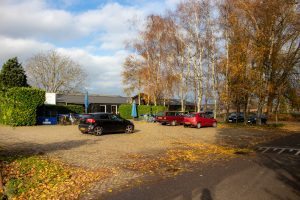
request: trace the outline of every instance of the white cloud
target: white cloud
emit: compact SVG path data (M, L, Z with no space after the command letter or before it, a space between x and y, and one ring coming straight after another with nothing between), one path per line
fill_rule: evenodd
M79 63L84 69L88 75L87 80L88 88L90 88L92 93L103 94L122 94L122 90L121 77L120 73L122 70L122 65L124 58L129 54L125 51L117 51L114 55L110 56L100 56L91 54L85 50L72 48L72 49L59 48L58 51L59 52L70 57L73 60Z
M0 37L0 46L2 50L0 52L0 62L1 66L7 59L18 56L21 60L25 61L24 60L36 53L54 48L54 45L46 42L44 43L39 42L35 40L27 39L17 39L1 36Z
M72 14L66 11L47 8L45 4L40 1L21 1L16 4L8 3L8 1L0 2L0 11L1 15L0 22L1 27L0 32L1 35L5 35L10 37L21 38L44 38L49 39L64 40L81 36L86 33L84 29L80 29L80 27L76 26L76 20Z
M58 52L69 57L76 62L80 64L87 73L87 83L92 93L103 94L122 94L122 89L120 73L122 69L122 63L127 53L126 51L117 51L113 56L108 56L94 55L90 53L83 49L75 48L58 48L48 43L44 43L33 40L17 39L9 38L5 38L1 36L0 39L0 46L7 51L0 51L1 65L8 59L13 57L18 56L20 62L22 62L25 67L26 60L35 54L42 51L46 51L52 49L57 49Z
M176 5L184 1L185 0L166 0L165 2L168 8L169 7L176 7Z
M79 0L60 0L57 2L63 2L62 6L52 5L50 0L0 0L0 44L2 51L0 51L0 62L1 66L9 58L17 56L21 62L24 62L30 57L39 52L52 49L56 49L82 65L88 74L87 78L91 92L95 93L122 94L121 73L123 60L129 54L124 48L124 42L136 37L137 32L132 23L136 22L135 26L141 26L144 18L151 13L162 13L167 8L174 6L180 0L150 1L136 4L124 5L110 1L102 6L89 10L75 12L71 12L63 8L79 4Z
M43 38L59 40L67 40L78 39L94 32L100 32L108 36L111 34L116 35L120 33L120 38L124 32L130 31L130 21L137 17L143 17L143 12L133 7L126 7L116 3L107 4L101 8L93 10L89 10L83 13L75 14L62 10L50 8L45 4L40 1L31 1L33 2L24 1L14 4L5 1L0 3L0 11L1 15L0 22L1 27L0 32L1 35L5 35L10 37Z

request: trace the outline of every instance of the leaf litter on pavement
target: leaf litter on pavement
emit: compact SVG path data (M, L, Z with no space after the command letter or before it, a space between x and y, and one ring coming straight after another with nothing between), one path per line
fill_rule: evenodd
M157 174L163 176L172 176L176 175L181 172L189 170L189 167L194 163L206 163L223 159L227 159L237 157L237 152L252 153L252 150L248 149L242 149L226 147L205 143L197 143L182 141L171 142L172 147L166 151L156 154L128 154L122 157L128 160L121 166L126 169L139 172L143 174Z
M84 192L88 189L89 185L96 181L98 181L107 177L111 174L111 171L106 169L91 170L87 170L77 167L70 166L63 163L58 160L55 160L40 156L32 156L28 157L9 157L1 158L1 164L3 180L5 188L5 193L9 199L74 199L78 198L80 194Z

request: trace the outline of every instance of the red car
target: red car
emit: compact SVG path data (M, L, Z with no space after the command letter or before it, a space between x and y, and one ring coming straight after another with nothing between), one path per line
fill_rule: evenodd
M211 126L215 127L217 126L217 122L216 119L212 118L211 115L208 114L204 112L200 112L198 113L191 113L185 116L184 119L184 127L193 127L200 128L206 126Z
M175 126L179 124L183 124L184 122L184 115L188 112L166 112L161 116L157 116L156 118L156 122L158 122L162 124L163 125L169 124L173 126Z

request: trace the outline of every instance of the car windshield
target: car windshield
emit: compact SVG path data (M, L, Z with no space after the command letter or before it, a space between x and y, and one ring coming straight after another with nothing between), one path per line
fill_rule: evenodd
M158 116L164 116L164 112L159 112L155 115Z
M122 120L122 118L116 115L111 115L111 119L114 120Z
M231 117L235 117L236 115L236 113L232 113L228 116Z
M196 116L197 115L193 113L189 113L185 115L186 117L191 118Z
M175 116L177 114L174 112L166 112L166 116Z
M93 116L89 114L83 114L78 116L82 119L92 118L91 117Z

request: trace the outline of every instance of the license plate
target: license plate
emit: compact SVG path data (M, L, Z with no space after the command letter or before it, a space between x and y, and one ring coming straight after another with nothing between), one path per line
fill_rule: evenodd
M162 119L162 117L158 117L158 119Z
M81 131L85 131L87 129L83 128L80 128Z
M190 124L190 122L185 122L185 124Z
M232 120L229 120L229 122L232 122Z

